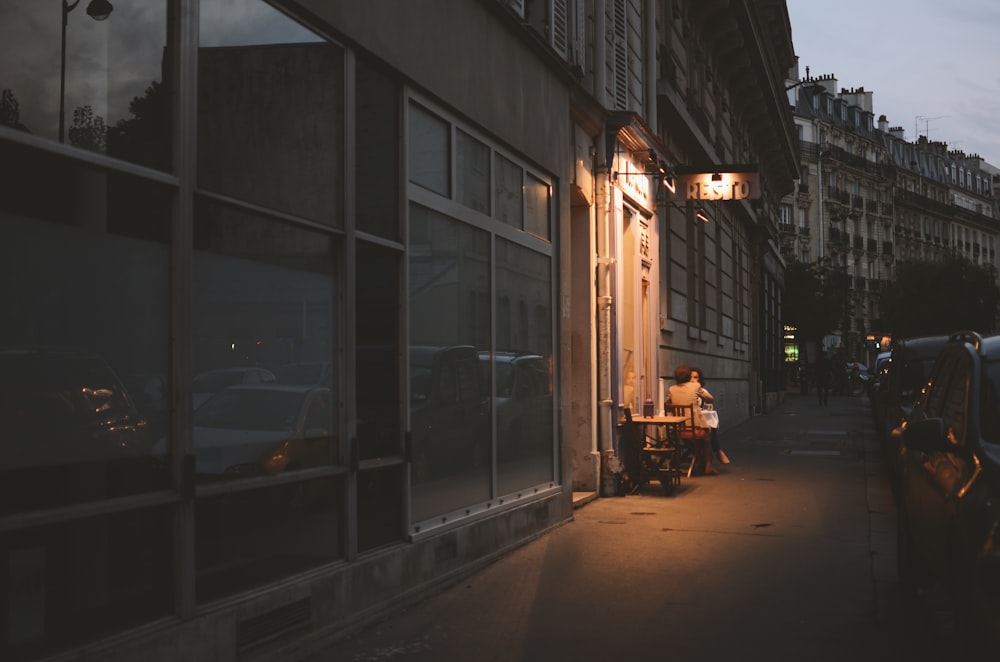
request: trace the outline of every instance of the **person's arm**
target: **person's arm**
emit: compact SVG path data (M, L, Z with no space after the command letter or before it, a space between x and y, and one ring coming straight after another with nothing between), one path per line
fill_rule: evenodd
M710 392L702 386L698 391L698 395L702 400L703 403L713 403L714 399Z

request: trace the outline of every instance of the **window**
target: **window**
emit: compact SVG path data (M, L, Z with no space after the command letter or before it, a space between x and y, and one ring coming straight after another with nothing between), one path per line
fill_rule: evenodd
M409 176L411 181L443 196L450 196L450 151L449 128L447 123L412 103L410 109L408 144L409 158Z

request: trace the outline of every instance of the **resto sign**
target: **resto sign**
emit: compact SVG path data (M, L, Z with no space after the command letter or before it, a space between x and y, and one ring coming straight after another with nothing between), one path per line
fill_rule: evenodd
M672 197L676 200L689 200L712 201L755 199L760 198L759 176L757 172L727 170L721 171L677 174L676 179L675 192Z

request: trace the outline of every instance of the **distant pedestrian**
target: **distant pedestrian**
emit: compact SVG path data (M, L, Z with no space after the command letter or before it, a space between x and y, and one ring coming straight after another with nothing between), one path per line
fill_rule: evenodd
M819 405L827 405L831 384L832 372L832 365L830 359L822 353L814 365L814 371Z

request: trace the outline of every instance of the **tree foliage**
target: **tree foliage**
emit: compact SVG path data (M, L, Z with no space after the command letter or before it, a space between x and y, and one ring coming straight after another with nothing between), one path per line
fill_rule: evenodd
M881 299L883 316L894 337L910 337L945 334L961 330L971 330L990 334L995 328L1000 292L996 284L995 268L978 266L960 257L952 257L942 262L908 261L897 264L896 279L883 292Z
M840 326L843 319L846 291L842 273L816 265L793 261L786 267L783 301L783 324L797 327L797 334L800 339L807 341L819 341L826 335Z

